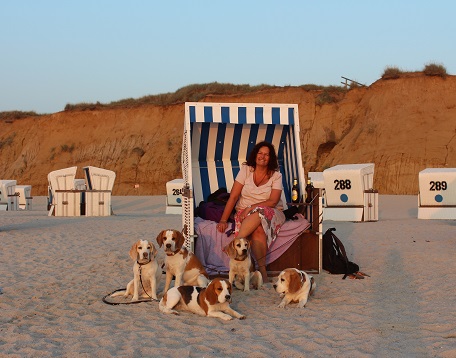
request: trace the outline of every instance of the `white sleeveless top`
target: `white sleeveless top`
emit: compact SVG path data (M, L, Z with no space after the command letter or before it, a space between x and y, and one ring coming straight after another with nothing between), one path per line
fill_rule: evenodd
M282 181L282 174L278 171L273 174L271 178L269 178L268 182L260 186L256 186L253 175L254 173L254 168L247 165L243 164L235 180L243 186L240 197L236 205L236 211L242 210L248 206L253 205L266 200L269 199L272 189L283 190ZM283 204L280 198L275 208L283 211Z

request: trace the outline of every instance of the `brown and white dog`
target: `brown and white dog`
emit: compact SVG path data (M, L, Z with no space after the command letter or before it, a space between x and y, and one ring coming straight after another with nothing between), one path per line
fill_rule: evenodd
M129 252L130 257L135 261L133 268L134 277L128 284L124 294L123 291L113 294L112 297L123 295L126 297L132 295L132 301L138 301L141 292L141 297L148 297L157 300L157 286L161 277L161 270L159 270L158 264L155 258L157 254L157 250L153 244L147 240L139 240L133 244Z
M223 250L230 259L229 264L229 282L240 290L249 291L250 289L250 283L252 283L254 289L258 289L262 286L263 282L262 276L260 272L254 270L254 264L251 258L250 241L244 238L234 238Z
M306 305L309 297L314 291L316 287L316 284L313 277L305 272L294 268L287 268L280 273L275 284L273 286L276 292L284 296L278 307L283 308L292 301L298 303L297 307L302 308Z
M217 278L211 281L207 287L185 286L174 287L167 291L159 303L159 307L162 312L167 313L180 314L174 309L179 303L179 307L197 314L204 316L220 318L224 320L230 320L234 318L243 319L247 318L230 307L232 290L232 286L227 279Z
M206 287L209 282L208 276L204 268L198 258L184 246L184 237L182 233L176 230L163 230L158 235L156 239L159 247L163 247L166 255L165 260L166 281L163 293L167 292L170 286L173 276L175 277L175 286L187 285L194 286Z

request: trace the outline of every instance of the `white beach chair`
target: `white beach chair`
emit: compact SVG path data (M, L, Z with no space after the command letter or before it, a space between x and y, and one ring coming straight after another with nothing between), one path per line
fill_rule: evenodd
M418 219L456 219L456 168L428 168L419 172L418 216Z
M18 197L18 201L19 207L22 210L32 210L32 201L33 197L31 196L31 192L32 186L30 185L16 185L16 192Z
M16 193L16 188L17 180L0 180L0 210L9 211L14 211L18 210L18 197Z
M112 192L116 176L115 172L110 170L91 166L87 166L83 168L87 190L85 192L85 216L110 216L112 212L111 202Z
M77 166L67 168L53 171L48 174L48 202L49 216L55 215L56 216L80 216L81 212L80 208L81 204L81 191L75 190L75 185L74 181L77 169Z
M184 186L184 179L174 179L166 183L166 214L175 214L182 215L182 190Z
M291 190L293 179L298 178L301 193L304 193L304 174L301 155L298 106L293 104L201 103L185 103L184 133L182 155L182 168L184 183L182 198L183 224L187 248L194 250L195 229L194 222L194 210L198 204L219 188L224 187L230 190L241 165L246 159L247 155L257 142L267 140L275 146L283 179L283 203L291 203ZM268 265L268 271L279 271L286 267L295 267L314 272L321 272L321 197L314 200L312 225L311 229L301 233L286 252L278 259Z
M373 189L374 169L374 164L368 163L366 164L349 164L337 165L323 171L325 194L325 204L323 208L323 214L324 220L345 221L353 221L357 222L364 221L378 221L378 192Z

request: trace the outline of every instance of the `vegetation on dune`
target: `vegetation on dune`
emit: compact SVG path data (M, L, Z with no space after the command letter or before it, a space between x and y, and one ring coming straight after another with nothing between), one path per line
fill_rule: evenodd
M400 77L404 72L397 67L386 67L381 77L383 79L396 79Z
M208 96L221 95L241 95L264 91L284 87L264 84L253 86L246 84L238 85L234 84L213 82L204 84L193 84L180 88L176 92L153 95L148 95L137 99L131 98L124 99L105 104L99 102L93 103L66 104L64 111L90 111L104 109L127 108L138 107L144 105L159 105L163 106L177 104L187 102L198 102ZM316 96L316 105L322 105L328 103L334 103L339 101L347 91L358 87L358 82L352 82L348 88L344 86L323 86L312 84L301 85L296 87L308 91L320 91ZM38 114L35 112L10 111L6 112L0 112L0 121L12 121L23 118L34 116L40 116L45 114ZM422 73L427 76L439 76L444 78L448 75L445 67L440 64L430 63L425 65ZM396 79L414 72L407 72L393 66L390 66L385 68L381 78L385 80Z
M429 63L430 64L426 64L423 70L423 73L428 76L439 76L443 78L445 78L447 76L447 72L445 67L442 65L441 64Z
M45 115L43 114L37 114L36 112L32 111L3 111L5 112L0 112L0 121L6 121L6 122L24 118Z
M240 85L225 83L212 82L205 84L192 84L181 88L176 91L177 92L145 96L138 99L130 98L112 102L108 104L102 104L98 102L95 104L88 103L70 104L65 105L65 111L72 111L79 110L79 111L100 109L105 108L130 108L145 105L163 105L161 106L172 105L187 102L198 102L208 96L221 95L240 95L253 93L282 87L263 84L255 86L251 86L247 84ZM312 84L308 85L297 86L306 90L321 90L325 89L328 91L343 91L343 87L331 86L319 86Z
M424 69L421 71L427 76L438 76L444 78L448 75L446 69L443 65L434 63L430 63L425 65ZM410 72L404 71L394 66L386 67L383 73L381 78L386 80L391 79L396 79L404 76L411 73L418 73L416 72Z

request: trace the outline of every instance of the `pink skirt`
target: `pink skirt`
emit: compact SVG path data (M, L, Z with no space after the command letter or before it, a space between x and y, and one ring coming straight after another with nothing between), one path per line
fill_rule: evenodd
M274 208L261 206L255 208L249 215L258 212L261 220L261 224L267 238L267 246L269 247L271 243L275 240L279 232L281 227L286 220L285 216L282 211ZM241 224L240 215L243 211L241 210L236 213L234 218L235 220L235 237L237 237Z

